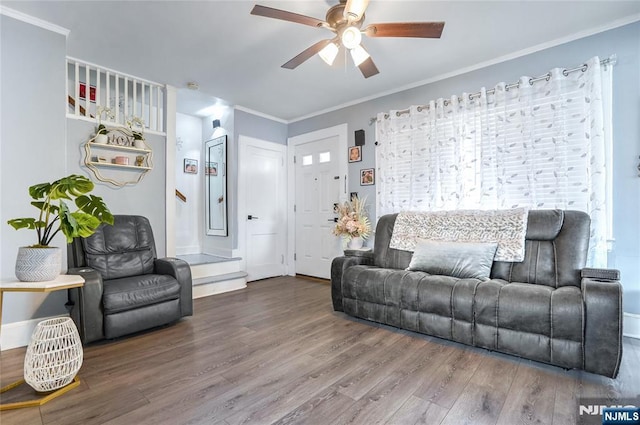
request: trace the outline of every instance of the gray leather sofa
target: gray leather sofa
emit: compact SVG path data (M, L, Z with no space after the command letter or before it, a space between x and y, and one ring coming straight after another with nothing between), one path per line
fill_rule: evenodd
M507 353L563 367L580 369L613 378L617 376L622 354L622 291L617 270L585 269L590 229L590 218L583 212L556 210L531 210L528 217L524 261L518 263L494 262L489 280L432 275L419 271L406 271L412 257L412 252L393 249L388 247L397 214L383 216L378 221L373 252L346 251L346 255L333 260L331 274L333 309L356 317L496 351Z
M86 281L83 287L69 290L69 306L72 318L77 326L83 343L114 338L174 322L185 316L193 315L191 267L184 261L174 258L158 259L152 230L148 220L142 216L115 215L113 225L102 224L92 236L84 239L78 237L68 247L68 273L82 275Z

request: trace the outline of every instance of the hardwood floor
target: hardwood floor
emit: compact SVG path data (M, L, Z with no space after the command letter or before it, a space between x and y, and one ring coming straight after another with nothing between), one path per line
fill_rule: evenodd
M194 300L195 315L174 325L135 336L85 347L80 387L40 407L1 412L1 425L100 424L211 424L215 425L260 424L564 424L578 423L577 397L637 397L640 393L640 341L626 338L620 376L613 380L583 372L562 369L355 319L332 311L329 285L304 278L282 277L252 283L244 290ZM3 351L0 356L1 385L20 378L25 349ZM3 403L32 394L25 386L3 399Z

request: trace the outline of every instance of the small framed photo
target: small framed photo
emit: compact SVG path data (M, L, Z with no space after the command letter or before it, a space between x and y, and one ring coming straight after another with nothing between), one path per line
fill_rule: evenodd
M354 198L358 198L358 192L350 192L350 200L353 200Z
M194 159L190 159L186 158L184 160L184 173L193 174L197 174L198 170L198 161Z
M86 100L86 84L80 81L79 86L79 98L82 100ZM90 85L89 88L89 101L95 103L96 99L96 87Z
M360 172L360 185L362 186L373 185L375 184L375 176L373 167L368 169L361 169Z
M216 162L206 162L205 174L211 176L217 176L218 174L218 163Z
M352 162L357 162L362 161L362 157L361 146L352 146L354 147L349 147L349 154L348 156L350 164Z

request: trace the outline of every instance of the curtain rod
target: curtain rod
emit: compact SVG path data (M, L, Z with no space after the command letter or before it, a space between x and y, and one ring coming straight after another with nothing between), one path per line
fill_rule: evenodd
M574 72L580 71L585 72L588 68L588 64L583 64L577 67L563 70L563 75L567 76ZM600 61L600 65L606 66L609 65L613 66L616 64L617 58L615 54ZM537 82L544 80L548 81L551 77L551 71L541 76L529 79L529 83L532 85ZM520 81L515 83L512 83L505 86L505 90L518 87L520 86ZM410 112L410 108L396 111L396 117ZM477 92L468 95L470 101L471 100L481 96L481 92ZM419 112L425 109L429 109L429 105L420 105L416 108ZM373 124L377 121L377 117L371 117L369 121L369 125ZM486 94L495 94L495 89L486 90ZM444 99L444 106L448 105L449 101ZM389 118L389 114L385 113L384 117L385 119ZM458 97L459 102L463 101L462 97Z

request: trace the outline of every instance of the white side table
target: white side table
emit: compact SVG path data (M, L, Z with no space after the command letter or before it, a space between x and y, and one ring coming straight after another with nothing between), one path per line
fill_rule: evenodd
M24 282L17 280L0 281L0 333L1 331L3 296L4 292L42 292L44 293L84 286L84 279L78 275L60 275L55 280L39 282ZM63 394L76 387L81 383L77 375L72 383L64 387L47 394L43 398L21 402L17 402L4 404L0 404L0 411L19 408L39 406ZM0 389L0 393L3 393L19 386L25 382L23 378Z

